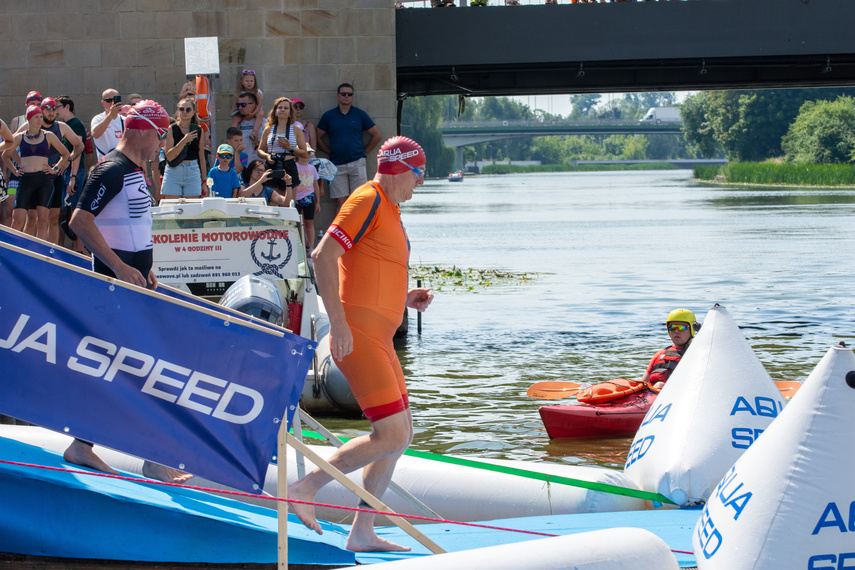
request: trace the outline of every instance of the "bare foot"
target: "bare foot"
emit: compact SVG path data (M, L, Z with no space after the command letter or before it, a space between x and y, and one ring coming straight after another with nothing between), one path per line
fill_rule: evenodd
M354 527L346 540L345 549L355 552L407 552L412 549L409 547L403 546L378 537L372 530L364 533L356 532Z
M321 535L323 532L315 516L314 506L305 504L289 503L289 506L292 511L305 526ZM314 501L314 495L308 495L300 492L300 480L287 487L287 497L293 499L304 501Z
M94 453L92 446L78 439L74 439L63 455L64 460L70 463L91 468L95 470L111 474L118 475L119 473L108 465Z
M194 475L150 461L145 461L143 465L142 474L148 478L173 483L182 483L192 478Z

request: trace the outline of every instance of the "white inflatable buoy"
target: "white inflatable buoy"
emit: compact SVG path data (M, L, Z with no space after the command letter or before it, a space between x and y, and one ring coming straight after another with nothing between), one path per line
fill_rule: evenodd
M646 415L636 435L627 457L625 471L629 478L644 490L662 494L681 507L706 501L717 483L739 457L778 415L785 402L776 386L726 310L717 305L708 312L701 329Z
M647 508L647 502L642 499L574 486L546 483L540 480L520 477L507 473L479 469L416 457L403 456L398 462L393 480L418 498L445 519L471 521L528 516L642 510ZM622 472L599 467L497 460L480 460L500 467L538 471L546 474L638 490L634 483ZM1 425L0 436L63 453L72 440L69 436L33 426ZM96 444L95 452L112 467L138 474L142 473L143 460ZM359 499L336 481L325 486L315 497L318 503L356 507ZM388 489L381 500L395 512L418 515L426 514ZM317 506L316 515L321 519L336 523L350 523L353 519L353 511ZM272 496L277 496L277 465L270 464L263 489ZM292 447L288 449L288 482L296 481L298 475L296 455ZM222 485L195 476L188 484L195 486L228 489ZM326 446L309 446L325 460L333 454L334 448ZM272 501L240 497L244 501L273 509L277 508ZM362 484L361 469L348 476L357 484ZM378 525L390 524L383 516L377 516ZM315 467L310 461L306 460L307 472Z
M839 569L855 568L855 456L851 447L855 432L855 355L852 350L841 346L829 350L779 417L759 440L740 458L719 483L704 509L693 534L693 547L699 568L736 570Z
M418 570L512 570L527 569L550 570L619 570L623 569L644 570L665 570L678 569L679 565L669 546L659 537L647 530L638 528L613 528L570 535L515 543L422 557L371 565L372 568Z

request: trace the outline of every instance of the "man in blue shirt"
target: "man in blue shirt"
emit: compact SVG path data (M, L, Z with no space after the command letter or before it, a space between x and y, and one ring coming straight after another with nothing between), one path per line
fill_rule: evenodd
M318 147L329 155L330 159L338 168L338 174L330 185L330 197L336 200L336 213L340 209L352 191L367 182L366 153L370 152L382 141L382 134L371 118L363 110L353 106L354 88L348 83L342 83L337 90L338 106L324 113L317 125L317 139ZM371 135L368 144L364 143L364 131ZM323 139L328 136L329 143Z

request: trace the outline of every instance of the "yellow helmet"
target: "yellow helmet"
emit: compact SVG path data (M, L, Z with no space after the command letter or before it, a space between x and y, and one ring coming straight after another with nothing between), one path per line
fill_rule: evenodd
M692 338L694 337L697 326L695 315L690 310L681 308L679 309L675 309L670 312L666 320L666 328L669 322L684 322L688 323Z

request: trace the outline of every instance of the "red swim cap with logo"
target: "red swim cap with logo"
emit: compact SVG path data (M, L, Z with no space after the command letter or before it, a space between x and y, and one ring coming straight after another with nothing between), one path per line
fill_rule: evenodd
M387 140L381 147L378 153L377 158L378 163L377 172L381 174L400 174L409 170L404 162L414 167L421 168L426 163L426 159L424 151L420 145L411 139L401 136L397 136Z
M134 105L128 113L125 119L125 128L136 130L148 130L157 128L160 131L164 131L169 128L169 116L162 106L152 100L143 100Z

